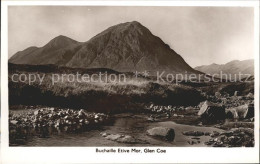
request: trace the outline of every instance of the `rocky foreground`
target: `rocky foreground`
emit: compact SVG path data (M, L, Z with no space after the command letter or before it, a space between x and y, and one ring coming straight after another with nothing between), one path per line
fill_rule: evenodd
M47 108L43 108L38 110L26 112L27 113L13 114L11 113L9 116L9 132L10 144L23 144L27 139L31 137L36 136L44 138L48 137L52 134L64 132L69 133L76 133L92 129L105 123L109 118L109 116L101 113L88 112L82 109L81 110L63 109Z
M187 141L189 145L195 145L203 143L205 146L220 147L242 147L240 146L250 147L254 147L254 97L252 92L245 96L239 96L237 92L233 96L217 93L213 96L208 96L206 101L201 102L198 106L165 106L152 104L146 105L141 112L146 114L146 122L151 124L154 122L173 121L182 124L195 125L199 127L215 127L223 130L221 131L182 131L182 135L190 137L190 140ZM30 110L23 113L17 114L10 113L9 120L9 129L10 145L24 144L28 138L35 137L48 138L51 134L68 133L79 133L99 128L110 123L113 115L108 115L101 113L89 112L83 109L79 110L51 108L42 108L34 110ZM145 134L149 137L169 143L175 140L176 133L175 128L160 126L145 130L141 133ZM150 144L147 141L130 134L120 134L103 131L99 134L106 139L114 142L128 144ZM206 141L201 139L205 136L210 139Z
M210 133L206 133L198 131L193 131L183 132L183 135L192 136L194 140L188 141L191 145L200 143L198 136L211 136L211 139L204 144L215 147L234 147L243 146L250 147L254 146L254 105L254 95L251 93L245 96L240 96L237 90L232 97L227 94L223 94L216 92L214 96L205 95L207 100L202 102L197 106L191 106L187 107L181 106L176 107L170 106L160 106L152 104L150 106L146 106L146 109L156 114L150 116L149 121L157 121L157 118L166 117L168 118L172 117L174 121L179 120L176 118L181 118L182 121L191 116L197 116L199 117L196 121L199 121L198 126L212 126L223 129L228 130L222 133L216 132ZM195 121L191 123L192 125ZM162 135L165 137L166 135ZM183 114L176 114L181 113Z

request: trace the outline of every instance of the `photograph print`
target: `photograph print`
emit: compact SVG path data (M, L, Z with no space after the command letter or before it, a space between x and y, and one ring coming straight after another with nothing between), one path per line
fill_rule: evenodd
M254 97L255 93L254 82L255 78L254 69L254 7L244 7L148 6L18 6L8 6L8 68L9 114L8 118L9 142L9 147L58 147L62 146L75 147L214 147L255 147L254 129L255 117Z

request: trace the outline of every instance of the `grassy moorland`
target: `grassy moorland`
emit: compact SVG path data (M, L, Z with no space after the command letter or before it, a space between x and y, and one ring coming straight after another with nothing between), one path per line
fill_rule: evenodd
M66 78L62 81L56 82L54 85L52 78L53 74L68 74L78 72L82 75L85 74L90 74L101 72L111 74L118 74L120 73L107 69L82 69L60 68L51 65L47 66L39 66L17 65L9 64L9 101L10 105L40 105L55 106L87 109L91 111L109 113L127 111L136 111L143 107L143 104L151 103L163 105L196 105L204 99L201 93L192 87L185 85L179 85L167 83L157 83L141 76L137 78L131 73L126 74L127 78L126 82L87 82L70 81ZM13 81L11 76L14 74L38 74L42 77L45 73L45 77L41 85L39 79L29 85L29 81L21 82L13 82L19 80L17 78Z

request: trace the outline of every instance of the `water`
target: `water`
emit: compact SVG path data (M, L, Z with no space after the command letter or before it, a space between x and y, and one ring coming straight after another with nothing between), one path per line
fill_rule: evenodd
M195 146L197 147L202 146L207 146L203 143L208 140L212 137L208 136L203 136L199 137L200 143L191 145L187 142L193 140L191 136L186 136L181 133L184 131L196 131L211 132L216 131L221 132L222 130L216 128L210 127L201 127L188 125L178 124L172 121L152 122L147 121L147 115L143 114L134 115L132 114L122 114L120 115L116 115L113 124L108 126L104 126L99 129L89 131L77 134L72 134L64 133L52 135L48 138L44 138L34 137L26 141L24 145L18 145L21 146L55 146L53 147L62 146L74 146L72 147L83 146L93 147L100 146L159 146L176 147ZM146 130L157 126L169 127L175 129L175 141L171 142L164 141L152 138L146 135ZM147 141L149 144L144 143L140 144L132 144L120 143L112 141L106 139L99 134L102 132L106 132L112 134L121 134L134 136L135 138Z

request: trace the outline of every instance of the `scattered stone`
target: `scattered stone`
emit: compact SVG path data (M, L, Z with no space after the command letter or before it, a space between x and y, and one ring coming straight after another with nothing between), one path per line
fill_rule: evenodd
M249 128L234 128L229 131L212 135L212 138L207 142L205 142L206 145L210 145L214 147L239 147L243 146L248 147L253 147L254 145L254 133L253 129Z
M169 141L173 141L175 137L175 133L174 129L165 127L157 127L147 130L147 135L163 139Z
M80 110L64 109L46 108L42 108L33 112L32 110L28 110L28 112L20 114L9 114L9 134L10 144L17 144L18 139L26 139L33 136L37 136L43 138L49 137L51 133L56 133L65 132L67 133L82 132L95 127L98 125L104 124L108 119L108 115L101 113L88 112L84 110Z

